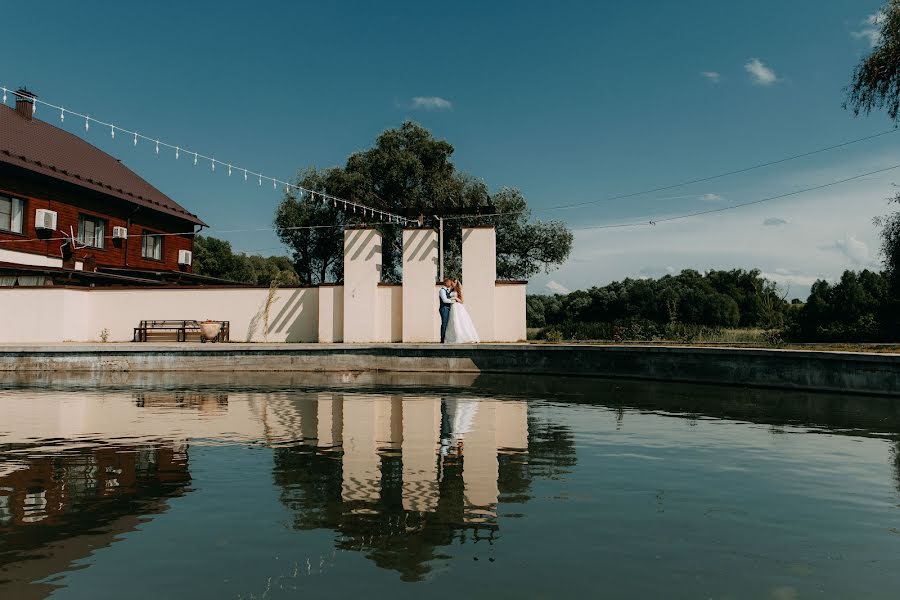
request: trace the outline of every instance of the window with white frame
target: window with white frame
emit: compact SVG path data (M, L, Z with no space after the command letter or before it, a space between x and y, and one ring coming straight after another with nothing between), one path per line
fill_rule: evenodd
M85 215L80 215L78 227L78 241L81 245L97 248L103 248L105 237L105 221L97 217Z
M144 232L142 234L142 257L155 260L162 260L162 253L163 235Z
M17 233L23 233L23 223L24 203L22 199L0 195L0 230Z

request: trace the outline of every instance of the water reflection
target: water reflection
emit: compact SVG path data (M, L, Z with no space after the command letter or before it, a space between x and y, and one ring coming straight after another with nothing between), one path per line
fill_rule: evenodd
M217 444L253 444L271 448L279 499L291 515L290 526L297 530L324 529L333 531L335 549L361 552L381 567L395 570L406 580L420 580L442 556L438 548L460 542L494 543L498 536L498 512L500 504L527 502L533 478L555 476L575 463L574 443L568 429L529 416L526 400L451 396L338 392L287 393L155 391L151 389L127 393L45 392L38 394L21 390L0 396L0 547L0 587L42 580L134 529L140 519L165 510L167 499L190 491L189 447ZM45 581L39 588L9 588L19 592L50 589Z
M275 449L275 481L281 489L280 499L293 515L292 526L298 529L328 528L338 533L336 543L339 549L360 551L381 567L397 570L405 580L418 580L430 571L429 563L441 557L437 549L464 540L492 542L497 536L499 503L527 501L531 477L528 466L532 458L541 463L573 464L575 448L570 437L555 445L551 454L541 447L542 434L529 435L529 425L543 431L547 426L528 419L527 402L426 396L396 396L325 394L315 399L293 401L291 411L282 410L278 415L293 414L304 436L300 444ZM535 456L531 457L531 448L539 448Z
M489 596L576 595L578 586L603 579L621 597L658 597L660 585L644 575L649 565L683 597L764 597L771 590L813 590L824 577L833 586L858 584L853 575L867 568L871 590L896 579L897 495L900 491L900 404L895 399L795 393L641 382L434 375L414 386L408 375L347 374L337 379L315 374L115 375L109 378L13 380L0 393L0 598L84 597L114 579L134 597L159 597L167 589L158 581L177 582L190 597L293 597L300 588L311 594L368 593L389 582L425 580L452 568L453 576L440 580L451 593L478 591ZM422 586L399 586L390 592L398 597L418 594ZM164 558L190 547L175 563Z

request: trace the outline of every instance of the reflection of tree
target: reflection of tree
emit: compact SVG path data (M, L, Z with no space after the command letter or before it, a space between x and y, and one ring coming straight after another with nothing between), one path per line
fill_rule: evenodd
M395 452L380 452L380 484L377 498L347 499L342 463L343 451L325 450L306 445L274 449L274 481L281 488L280 501L292 512L292 527L302 530L327 527L336 533L335 547L345 550L361 552L380 567L398 572L404 581L422 580L432 571L434 561L448 557L438 549L465 541L494 543L499 527L495 517L488 516L474 521L467 512L466 487L464 476L467 458L464 443L441 457L437 452L433 458L439 465L436 503L429 512L404 509L403 458ZM565 475L576 462L574 440L569 429L541 419L529 417L527 449L497 452L499 503L525 502L529 500L532 481L537 478L557 478ZM446 434L447 427L441 427L442 437Z

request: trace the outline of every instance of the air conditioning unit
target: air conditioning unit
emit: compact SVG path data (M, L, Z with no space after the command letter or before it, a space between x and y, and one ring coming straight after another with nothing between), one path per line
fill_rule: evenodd
M187 250L179 250L178 255L178 264L183 265L190 266L192 263L192 252Z
M57 212L45 209L36 209L35 225L36 229L56 231L57 227Z
M128 238L127 227L115 226L112 229L112 239L120 239L124 240Z

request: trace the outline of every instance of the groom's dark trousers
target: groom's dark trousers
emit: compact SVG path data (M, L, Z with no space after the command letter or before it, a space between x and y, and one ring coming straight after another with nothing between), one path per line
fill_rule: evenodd
M439 304L439 312L441 320L440 339L441 343L445 343L445 339L450 313L451 304Z

